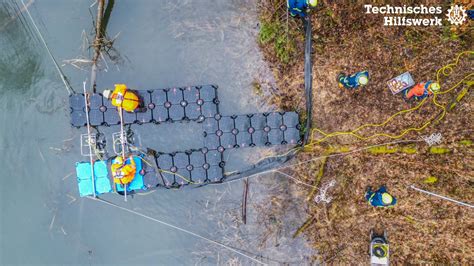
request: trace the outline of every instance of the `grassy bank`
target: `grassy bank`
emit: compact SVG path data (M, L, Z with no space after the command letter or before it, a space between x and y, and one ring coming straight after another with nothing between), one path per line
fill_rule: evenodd
M438 105L448 106L448 111L439 122L433 121L421 130L412 130L397 139L382 136L361 140L350 134L326 138L320 133L313 134L315 145L308 146L298 158L299 162L313 160L285 171L302 181L319 188L334 179L337 185L327 191L333 200L327 204L314 202L314 195L320 193L318 189L305 188L310 219L303 226L298 237L307 237L321 254L316 260L321 262L367 264L370 229L387 230L391 247L392 263L474 263L474 245L472 239L474 232L474 212L470 209L433 198L410 189L412 185L463 201L472 203L474 192L472 130L473 113L472 83L474 70L474 57L462 56L457 64L447 76L440 74L439 79L443 91L452 90L436 98ZM385 84L388 80L408 70L417 82L437 79L437 70L454 60L461 51L474 50L473 21L453 28L445 19L442 27L383 27L383 15L365 14L362 0L351 4L332 1L321 1L318 7L311 15L313 23L313 57L314 125L323 132L350 131L366 123L379 124L398 111L416 107L418 102L407 102L399 95L392 95ZM302 23L286 15L286 0L260 1L261 19L259 43L276 76L278 87L272 97L272 102L285 110L304 110L303 53L304 42ZM440 108L430 100L415 111L396 117L384 126L363 128L357 133L364 137L379 133L399 135L409 128L418 128L440 113ZM385 183L389 190L400 202L392 209L376 209L368 206L363 197L367 186L377 187ZM369 69L370 81L367 87L351 91L339 88L335 78L339 72L352 73ZM400 140L420 140L421 136L441 132L443 139L439 146L430 147L424 142L385 145L342 156L333 155L364 148L371 145ZM401 1L401 5L420 5L412 1ZM445 13L447 4L440 3ZM323 160L315 158L330 156ZM424 5L439 5L431 2Z

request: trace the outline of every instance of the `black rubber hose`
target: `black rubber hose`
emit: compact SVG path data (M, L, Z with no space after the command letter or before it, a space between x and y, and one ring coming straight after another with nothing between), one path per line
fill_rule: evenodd
M312 62L311 58L312 54L312 27L310 17L302 18L305 34L305 54L304 61L305 59L304 74L306 110L306 119L304 131L303 142L300 146L306 145L309 141L312 124ZM259 163L252 166L244 170L225 175L223 177L220 181L205 183L195 187L201 187L210 184L219 184L240 179L270 170L279 166L285 163L294 157L300 151L296 149L283 156L276 156L267 158ZM157 165L156 157L155 155L155 162Z
M312 54L312 29L311 20L309 16L302 19L304 24L305 34L305 55L304 78L305 85L306 107L306 122L303 143L308 145L312 124L312 62L311 58Z
M305 91L306 109L306 119L302 146L308 144L312 125L312 59L311 61L312 53L312 29L311 20L308 15L306 18L302 18L305 34L305 54L304 61L305 59L304 74ZM224 183L227 181L231 181L243 178L252 175L267 171L273 168L275 168L283 164L296 156L299 150L295 150L284 156L276 156L268 158L258 164L239 172L224 176L222 180L214 183Z

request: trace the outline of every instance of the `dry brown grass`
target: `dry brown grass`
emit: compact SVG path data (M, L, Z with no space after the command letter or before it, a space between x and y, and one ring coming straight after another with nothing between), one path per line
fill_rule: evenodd
M336 178L337 186L329 191L335 199L327 205L308 202L310 215L315 219L304 231L304 235L312 241L321 254L319 261L360 264L368 262L369 231L374 228L387 230L391 246L391 260L395 263L456 263L469 264L474 262L474 212L470 209L429 197L407 187L412 184L463 201L473 203L474 188L473 147L458 143L463 139L472 139L473 104L471 91L440 123L434 123L420 133L412 132L405 135L402 139L417 139L421 136L440 131L444 137L442 145L450 148L451 152L446 154L431 154L425 143L418 143L414 146L419 151L414 154L398 153L377 155L365 152L337 158L329 158L320 185ZM473 22L465 23L463 27L382 27L382 16L364 14L362 7L364 3L348 4L332 1L322 1L313 15L313 78L314 104L313 124L327 132L351 130L366 123L379 123L397 111L413 107L417 103L408 103L399 95L392 95L386 86L386 81L406 71L410 71L416 82L436 79L436 70L452 61L459 52L473 49ZM303 44L301 24L290 18L288 38L295 38L290 60L283 63L277 58L273 42L262 43L262 48L275 73L279 88L272 98L273 103L287 110L304 109L303 82ZM410 126L418 126L440 111L430 102L420 110L397 118L384 128L370 128L358 132L365 136L383 132L395 134ZM376 209L368 206L364 199L366 186L376 187L385 183L391 192L400 201L394 209ZM329 138L311 151L300 155L298 159L303 160L323 155L328 147L345 145L354 148L391 140L381 137L366 141L360 141L352 137ZM338 88L335 78L339 72L350 73L368 69L371 75L369 86L353 91ZM285 8L280 7L284 0L262 1L262 22L286 24ZM474 58L464 57L451 76L441 78L442 90L448 89L465 76L474 72ZM290 174L307 182L313 182L319 168L319 160L292 169ZM441 104L448 104L459 91L468 85L464 85L439 98ZM435 184L429 185L422 182L429 176L435 176L440 180ZM431 1L423 4L444 5ZM408 5L411 1L401 1Z

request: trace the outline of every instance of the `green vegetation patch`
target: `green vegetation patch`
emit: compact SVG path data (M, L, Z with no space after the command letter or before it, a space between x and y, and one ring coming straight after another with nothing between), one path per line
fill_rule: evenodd
M286 24L282 20L269 17L270 18L263 18L261 22L261 26L259 34L259 43L263 45L269 45L275 55L282 64L287 65L293 62L292 58L295 56L296 49L296 45L295 41L297 37L290 33Z
M433 154L445 154L450 152L452 151L448 148L441 147L437 146L434 146L430 148L429 152Z
M368 151L373 154L392 154L398 152L398 148L390 148L387 146L381 146L377 147L374 147L369 149Z
M474 143L473 142L472 140L466 140L468 139L459 141L459 144L466 146L470 146Z
M423 183L428 184L436 184L438 182L438 178L434 176L430 176L426 178L423 181Z

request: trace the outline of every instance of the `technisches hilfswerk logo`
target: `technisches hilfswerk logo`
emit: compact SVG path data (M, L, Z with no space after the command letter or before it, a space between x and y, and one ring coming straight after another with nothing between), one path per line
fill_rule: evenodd
M467 13L465 9L462 5L452 5L445 13L445 17L443 14L443 8L440 6L427 6L423 5L413 6L391 6L393 5L375 6L368 4L363 6L366 14L381 14L385 15L383 18L383 26L442 26L443 17L453 25L461 25L467 20ZM417 15L424 15L424 18L414 17Z
M449 9L448 10L446 15L448 20L451 24L457 25L461 25L465 21L467 17L467 13L463 6L458 5L454 5Z

